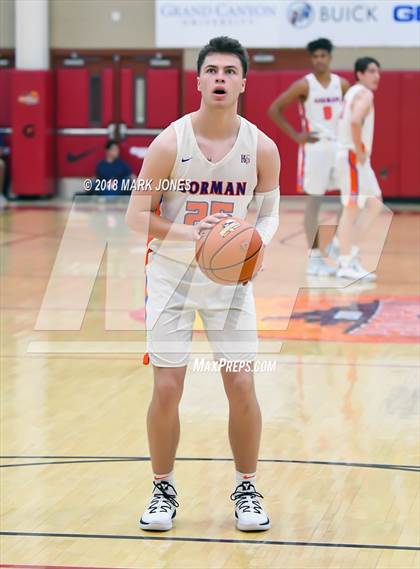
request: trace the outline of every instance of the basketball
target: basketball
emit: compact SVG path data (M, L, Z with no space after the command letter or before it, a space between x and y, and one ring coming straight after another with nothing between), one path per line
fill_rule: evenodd
M218 284L233 285L251 280L261 267L263 256L263 243L257 230L249 223L240 219L230 217L221 220L196 243L196 260L201 269L207 277Z

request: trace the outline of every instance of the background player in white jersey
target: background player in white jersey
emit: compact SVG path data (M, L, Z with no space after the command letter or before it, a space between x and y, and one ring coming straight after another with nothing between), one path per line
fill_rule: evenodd
M318 238L319 213L325 191L338 187L334 176L336 153L337 122L341 111L343 94L347 91L349 85L347 80L331 73L330 69L333 46L329 39L321 38L308 43L307 48L310 54L313 71L294 83L271 104L268 113L272 120L290 137L299 144L297 182L297 192L307 194L305 210L304 224L308 246L311 250L306 273L310 275L325 276L334 274L336 270L325 262L320 251ZM294 101L298 101L302 124L302 132L297 132L284 116L284 110Z
M154 477L154 488L152 498L140 521L141 528L148 530L167 530L171 528L177 505L173 469L180 431L178 410L189 355L195 311L199 311L215 356L229 361L252 362L256 356L257 342L255 307L251 283L234 287L219 285L210 281L192 262L196 240L227 214L242 218L246 216L248 205L254 196L263 202L255 225L265 245L271 240L278 226L280 160L277 148L273 141L237 113L238 97L245 89L248 58L245 50L235 39L215 38L201 50L198 59L198 87L202 97L199 110L178 120L162 132L151 144L139 175L139 182L152 179L153 191L133 191L127 213L127 222L132 229L139 231L147 227L154 238L151 244L152 253L147 266L147 314L148 348L154 373L154 389L147 420L150 451ZM236 467L235 488L231 498L235 503L236 527L244 531L260 531L270 528L270 521L259 501L262 496L256 490L256 469L261 430L261 415L255 392L252 368L230 371L227 366L220 369L229 403L229 437ZM179 180L180 191L162 193L155 190L163 179ZM168 342L177 345L177 354L167 349ZM183 179L190 179L189 190L181 183ZM155 213L160 204L161 216Z
M338 230L340 245L340 254L337 275L340 278L374 280L377 276L363 268L358 259L360 241L382 208L381 191L370 161L374 129L374 92L378 87L380 79L380 66L377 60L371 57L362 57L355 62L355 72L357 83L348 90L345 96L342 115L339 120L337 170L342 201L344 207Z

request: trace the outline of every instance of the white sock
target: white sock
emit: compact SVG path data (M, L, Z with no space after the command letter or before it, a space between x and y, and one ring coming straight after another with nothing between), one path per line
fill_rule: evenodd
M335 248L339 248L339 240L337 236L334 236L332 240L332 243Z
M242 473L238 471L236 471L236 486L237 486L243 482L251 482L255 487L256 479L256 472L250 473Z
M154 482L160 482L164 481L170 483L175 489L174 471L169 472L171 473L163 474L157 474L155 472L153 476Z
M352 246L351 251L351 256L353 257L357 257L360 251L360 247L358 246Z
M341 267L348 267L350 264L352 259L352 255L340 255L339 258L339 263Z
M321 252L319 248L315 248L310 251L310 258L317 258L322 257L322 256Z

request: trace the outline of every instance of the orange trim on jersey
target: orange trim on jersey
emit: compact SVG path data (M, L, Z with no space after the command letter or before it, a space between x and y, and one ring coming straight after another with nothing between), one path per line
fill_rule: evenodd
M146 318L146 308L148 296L147 283L147 278L146 276L145 283L145 288L144 292L145 296L145 322L147 321ZM143 356L143 365L148 365L150 360L149 355L146 351ZM152 250L148 247L145 258L145 268L148 263L149 257L149 255ZM153 237L149 234L148 233L147 244L148 246L153 238ZM160 209L160 205L159 205L155 212L158 216L159 215L161 214Z
M304 105L301 101L299 104L299 113L301 121L301 125L303 132L307 133L311 131L309 122L307 118L305 109Z
M304 185L305 163L305 150L304 145L300 145L298 151L298 159L297 178L297 182L296 191L300 194L304 193Z
M350 170L350 202L357 203L357 198L359 194L359 177L357 167L357 160L356 153L349 149L348 158Z

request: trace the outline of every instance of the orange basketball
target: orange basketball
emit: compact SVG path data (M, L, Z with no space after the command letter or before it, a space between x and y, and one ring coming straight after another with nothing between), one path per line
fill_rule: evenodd
M221 220L209 231L204 234L196 243L196 260L201 269L210 279L219 284L234 285L251 280L261 267L263 256L263 243L257 230L245 220L229 217Z

